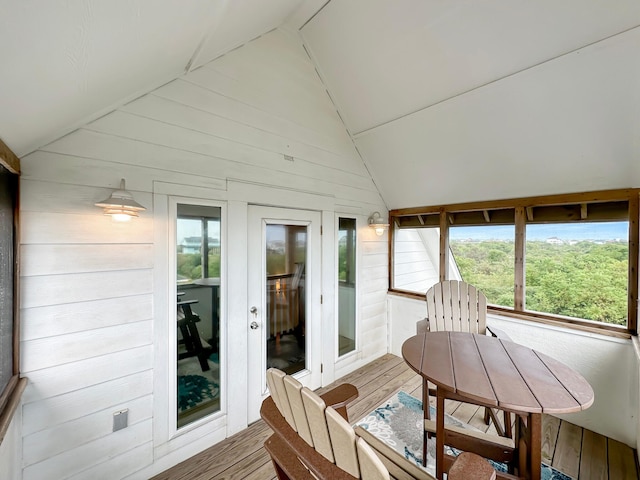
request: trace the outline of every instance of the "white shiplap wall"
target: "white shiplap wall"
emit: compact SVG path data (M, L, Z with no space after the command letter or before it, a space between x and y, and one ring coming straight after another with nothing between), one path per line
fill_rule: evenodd
M229 200L227 184L269 185L272 190L330 197L335 213L353 215L364 226L371 211L386 209L298 38L278 29L134 101L25 157L21 185L22 247L22 366L30 382L24 397L23 422L23 479L143 478L165 468L208 444L202 440L196 448L171 449L171 441L153 434L154 425L167 421L170 412L153 410L158 379L154 359L154 329L162 328L158 320L170 317L164 312L153 311L159 295L166 295L169 286L159 281L157 258L168 255L159 251L156 234L167 226L158 225L157 202L173 191L186 196ZM360 360L365 363L387 351L386 289L387 263L386 237L376 237L368 228L361 228L359 281L361 345ZM147 209L136 221L123 225L113 223L92 205L116 188L121 178L126 178L127 188ZM129 427L112 434L112 413L122 408L129 408ZM246 279L246 271L233 271L244 262L229 262L229 278ZM242 201L228 211L242 214ZM247 235L245 231L229 231L229 236Z

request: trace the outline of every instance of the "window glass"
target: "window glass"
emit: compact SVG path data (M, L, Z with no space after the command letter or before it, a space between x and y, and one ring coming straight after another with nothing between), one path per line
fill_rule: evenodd
M266 224L266 243L265 247L266 271L267 324L266 347L267 357L266 364L268 368L274 367L292 375L305 369L307 365L307 354L306 341L310 340L306 334L306 276L308 227L303 225L281 224Z
M619 325L627 325L628 253L628 222L578 222L574 223L526 225L526 310L543 312Z
M181 427L212 413L220 411L220 299L221 209L217 207L178 204L176 227L176 261L177 307L176 311L177 333L177 426Z
M449 241L451 250L459 273L460 279L476 287L486 295L488 303L496 305L512 307L514 303L514 284L515 228L513 224L502 226L484 226L450 227L449 232L450 236Z
M339 218L338 243L338 315L339 319L338 338L339 357L356 349L356 220L352 218Z

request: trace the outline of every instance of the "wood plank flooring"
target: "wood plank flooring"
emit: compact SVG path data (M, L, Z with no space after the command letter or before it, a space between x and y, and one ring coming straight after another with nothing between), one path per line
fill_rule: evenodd
M579 480L635 480L639 478L635 451L625 445L551 416L543 416L542 460ZM228 479L269 480L276 478L268 455L263 448L263 444L272 431L260 420L245 430L156 476L151 480L195 480ZM362 417L396 392L401 390L421 398L421 379L399 357L388 354L340 379L339 383L351 383L357 387L360 393L358 399L348 406L349 420L355 421ZM483 421L483 409L467 404L448 402L445 410L457 418L482 430L495 433L494 425L487 427ZM332 384L321 391L332 388Z

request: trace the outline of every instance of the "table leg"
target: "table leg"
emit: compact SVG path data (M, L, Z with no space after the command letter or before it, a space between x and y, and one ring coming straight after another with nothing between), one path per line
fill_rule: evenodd
M445 433L444 428L445 406L445 397L440 388L437 388L436 395L437 395L436 412L436 478L439 480L443 480L444 472L444 451Z
M429 401L428 382L423 376L423 390L422 394L423 406L423 416L424 420L430 420L430 406ZM425 430L423 421L423 459L422 463L425 468L427 464L427 459L428 441L431 437L430 433Z
M529 415L529 420L527 428L528 433L529 449L530 455L529 455L531 474L531 480L539 480L541 477L541 426L542 422L541 419L542 415L538 413L533 413Z

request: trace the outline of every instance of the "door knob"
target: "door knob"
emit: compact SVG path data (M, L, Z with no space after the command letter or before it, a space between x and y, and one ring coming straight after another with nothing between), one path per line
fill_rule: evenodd
M259 327L258 323L254 321L252 323L251 321L250 328L253 330L260 328Z
M257 308L256 306L252 306L250 310L250 313L254 315L254 318L257 314Z

